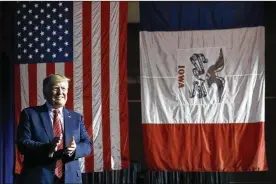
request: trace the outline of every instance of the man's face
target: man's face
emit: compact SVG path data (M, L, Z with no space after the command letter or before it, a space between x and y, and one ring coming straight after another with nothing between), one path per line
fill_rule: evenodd
M53 106L55 108L64 107L67 101L68 86L68 82L61 82L56 84L55 84L51 86L50 84L48 87L47 94L46 98L47 102Z

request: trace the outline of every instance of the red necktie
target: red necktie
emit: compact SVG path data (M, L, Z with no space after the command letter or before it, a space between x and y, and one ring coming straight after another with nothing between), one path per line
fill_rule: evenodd
M60 113L58 109L54 109L53 112L54 113L53 126L54 135L55 137L58 136L60 137L62 134L62 130L60 117L59 115ZM58 160L56 163L55 174L58 178L61 178L63 174L63 165L62 160ZM58 145L57 150L63 149L63 137L62 135L61 144Z

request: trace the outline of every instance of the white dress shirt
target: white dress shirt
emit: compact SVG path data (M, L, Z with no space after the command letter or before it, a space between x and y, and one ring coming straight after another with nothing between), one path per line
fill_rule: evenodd
M52 126L53 128L53 123L54 115L53 111L54 109L47 101L46 103L48 110L49 115L51 120ZM59 107L61 108L58 108L60 112L58 115L59 116L60 116L62 131L63 133L64 131L64 124L63 111L63 107ZM52 158L54 153L54 151L52 152L50 152L48 156ZM73 155L75 151L72 152L72 153L67 156L71 156ZM56 149L55 150L56 152Z
M53 127L54 114L53 112L54 108L47 102L46 101L46 105L48 109L48 111L52 125L52 129ZM59 113L58 115L60 118L62 130L63 133L64 131L64 126L63 111L63 107L59 107L61 108L57 108L59 109ZM50 152L48 156L52 158L54 153L54 151L57 151L55 150L57 149L53 150L53 152Z
M51 120L52 126L53 127L54 114L53 112L54 108L47 102L46 103L48 110L49 115ZM58 108L60 113L58 115L60 118L61 122L62 132L64 132L64 124L63 111L63 107L59 107L61 108Z

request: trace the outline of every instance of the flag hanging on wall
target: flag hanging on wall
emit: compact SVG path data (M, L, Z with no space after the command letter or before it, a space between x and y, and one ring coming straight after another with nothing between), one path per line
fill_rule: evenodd
M42 81L48 75L54 73L63 74L71 79L68 95L67 107L83 115L86 128L93 142L92 152L90 156L80 160L82 172L97 172L107 170L116 170L129 167L128 120L126 55L127 43L127 11L128 7L126 2L18 2L16 6L14 30L15 46L14 50L15 62L15 114L16 122L19 122L20 111L24 108L31 106L43 105L45 102L42 91ZM20 174L23 158L16 149L16 163L15 172Z
M140 55L142 119L145 161L149 170L171 170L205 172L210 171L223 171L227 172L246 171L262 171L267 170L264 127L265 123L265 63L264 56L265 36L263 8L263 3L257 2L140 2L140 19L141 23L140 42Z

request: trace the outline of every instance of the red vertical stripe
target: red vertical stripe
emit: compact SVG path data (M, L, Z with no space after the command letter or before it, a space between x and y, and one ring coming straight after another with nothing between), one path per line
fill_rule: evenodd
M128 124L128 107L127 80L127 38L127 32L128 6L127 2L120 2L119 11L119 34L120 32L119 39L119 100L120 132L121 164L122 168L128 168L130 163L129 162L130 158L129 153L129 142L128 131L129 133Z
M55 74L55 63L47 63L46 66L46 76L50 75L51 74Z
M83 16L82 22L83 20L82 29L83 30L82 34L83 46L82 44L83 55L83 59L82 57L83 63L83 73L83 112L85 124L87 131L91 138L92 141L93 139L92 126L92 67L91 63L92 57L92 53L91 55L92 50L91 43L92 39L91 35L92 13L92 6L91 2L83 2ZM89 157L85 157L85 170L93 171L94 167L94 161L93 152L92 152Z
M109 41L110 35L109 36L110 28L110 3L108 2L102 2L101 5L101 88L102 110L102 130L103 150L103 154L104 170L111 170L111 157L110 126L110 85L109 66L110 44L110 39Z
M74 81L73 76L73 62L67 62L63 65L65 65L65 76L71 79L68 91L68 97L66 105L68 109L69 109L73 110L74 108L73 99L74 101L73 96L74 94L73 93L74 89L73 91L74 86L73 79Z
M28 73L29 89L29 106L37 106L37 64L28 64ZM26 85L25 87L27 87Z
M21 108L21 95L20 78L20 69L19 64L15 64L14 67L14 84L15 82L14 91L15 112L15 116L16 130L19 123L20 114ZM23 157L22 156L19 152L17 146L15 146L16 153L15 168L15 173L19 174L21 172L22 164ZM16 134L15 135L16 137Z

